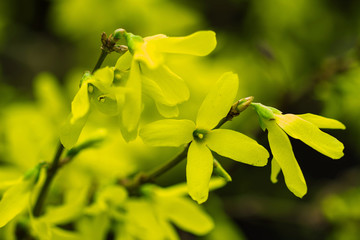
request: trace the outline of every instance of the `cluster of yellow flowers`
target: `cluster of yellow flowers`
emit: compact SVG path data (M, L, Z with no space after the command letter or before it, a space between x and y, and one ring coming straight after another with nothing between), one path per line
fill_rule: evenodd
M160 114L167 118L177 117L179 113L177 105L189 99L189 91L184 81L166 66L166 54L187 54L199 56L204 56L210 53L216 46L215 32L209 31L200 31L185 37L171 37L161 34L144 38L122 30L115 33L118 38L122 38L126 40L129 51L121 56L114 67L107 67L97 70L93 75L89 74L84 75L80 88L72 103L72 113L64 127L61 136L61 141L65 147L70 148L75 144L86 121L90 108L91 101L99 110L111 115L119 115L119 123L124 139L130 141L137 137L142 107L142 94L145 93L153 99ZM200 204L208 199L208 188L212 173L214 161L211 151L240 162L256 166L265 166L269 157L268 151L254 140L236 131L216 128L217 124L227 115L235 99L238 89L238 78L236 74L230 72L223 74L206 97L199 110L196 121L168 119L154 122L141 128L140 135L144 142L152 146L172 146L176 147L188 144L187 166L186 171L189 195ZM294 138L299 139L321 153L334 159L338 159L343 156L343 144L329 135L319 130L319 128L330 128L345 129L344 125L335 120L311 114L298 115L288 114L283 115L279 110L256 103L251 103L258 115L261 128L268 131L268 136L271 150L273 157L271 163L272 167L271 180L275 183L278 174L282 169L287 187L299 198L307 193L307 187L300 168L294 156L290 142L286 134Z

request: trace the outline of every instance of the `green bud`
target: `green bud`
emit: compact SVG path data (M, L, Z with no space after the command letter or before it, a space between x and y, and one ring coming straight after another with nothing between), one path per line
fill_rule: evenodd
M126 42L127 42L129 51L133 54L136 46L136 43L142 43L144 41L142 37L137 35L135 35L131 33L126 33L124 34L125 38Z
M247 108L252 102L254 98L255 97L250 96L250 97L243 98L237 101L233 106L238 114L239 114L245 110L247 109Z
M116 29L113 33L112 35L115 42L116 41L117 41L123 38L124 38L125 34L127 33L125 29L119 28L120 29Z

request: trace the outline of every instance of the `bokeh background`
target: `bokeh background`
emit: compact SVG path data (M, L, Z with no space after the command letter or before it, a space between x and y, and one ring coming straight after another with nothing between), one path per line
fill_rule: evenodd
M339 160L332 160L322 155L299 141L292 139L294 151L308 184L308 194L302 199L297 198L287 189L281 175L277 184L270 183L270 166L255 168L220 158L224 166L232 174L233 181L223 188L212 193L208 202L204 206L216 221L217 226L214 231L204 239L358 239L360 235L360 99L359 33L360 27L360 1L322 0L315 1L307 0L225 0L221 1L205 0L107 0L1 0L0 5L0 97L0 181L17 176L33 166L40 160L50 160L56 148L59 127L70 111L70 105L83 72L92 69L100 53L100 35L103 31L109 34L120 27L139 35L146 36L162 33L171 36L186 35L198 30L208 29L216 32L218 43L216 50L206 58L175 56L169 58L171 68L185 79L191 92L190 101L180 106L181 118L195 119L196 112L207 91L224 71L233 71L239 74L240 81L239 98L253 96L257 102L276 107L286 113L313 113L341 120L348 128L344 131L338 130L328 131L345 144L345 156ZM90 176L100 182L107 176L126 176L137 171L150 169L179 152L179 148L150 148L143 146L140 140L126 145L122 139L115 120L95 111L81 138L85 139L101 130L110 131L109 139L102 147L82 152L58 177L55 189L65 189L68 183L80 185ZM254 138L268 148L266 134L259 128L254 112L249 109L224 127L238 130ZM184 162L157 180L160 186L167 186L185 180ZM143 115L143 124L160 118L152 101L148 99ZM104 65L114 65L118 57L114 52L106 60ZM179 232L183 239L197 239L190 234ZM59 190L54 196L62 195Z

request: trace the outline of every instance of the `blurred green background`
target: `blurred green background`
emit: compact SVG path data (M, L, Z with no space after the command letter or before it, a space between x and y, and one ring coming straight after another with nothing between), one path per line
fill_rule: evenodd
M341 120L348 128L344 131L328 131L345 144L345 157L335 161L327 158L299 141L292 139L294 151L308 184L308 194L302 199L297 198L286 188L282 176L277 184L270 183L270 167L256 168L219 158L234 180L225 187L211 194L205 208L215 219L217 227L206 239L357 239L360 234L360 131L360 70L359 61L360 55L359 34L360 26L360 1L322 0L315 1L307 0L226 0L222 1L206 0L116 0L1 0L0 6L0 161L2 165L0 176L1 182L28 169L41 159L49 161L55 150L59 127L70 110L70 105L83 71L92 69L100 53L100 36L102 32L110 33L120 27L144 37L161 33L171 36L186 35L198 30L208 29L216 32L218 43L216 50L206 58L175 56L169 58L171 68L185 79L190 88L191 99L180 106L181 118L195 119L196 112L207 91L224 71L233 71L239 74L240 81L239 98L253 96L257 102L276 107L286 113L313 113ZM83 152L58 179L68 179L71 175L80 186L82 176L93 175L100 181L105 175L124 176L142 169L149 169L174 155L179 149L168 148L154 149L144 147L139 141L126 145L115 130L105 148ZM268 148L266 134L259 129L254 111L249 110L224 127L236 129L254 138ZM116 122L99 113L94 113L83 135L83 139L102 128L106 130L116 129ZM165 186L185 180L184 163L159 179L158 184ZM144 123L161 118L149 98L143 114ZM103 65L114 65L118 56L113 52ZM99 155L110 163L105 166L98 162ZM185 233L181 233L182 239L196 239ZM82 169L80 174L76 169Z

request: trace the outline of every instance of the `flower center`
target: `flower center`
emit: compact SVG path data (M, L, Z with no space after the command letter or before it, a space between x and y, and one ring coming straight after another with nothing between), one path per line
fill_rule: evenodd
M204 141L204 139L205 139L208 132L207 130L201 129L197 129L193 131L193 136L195 141L200 142Z

